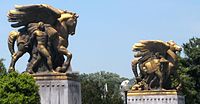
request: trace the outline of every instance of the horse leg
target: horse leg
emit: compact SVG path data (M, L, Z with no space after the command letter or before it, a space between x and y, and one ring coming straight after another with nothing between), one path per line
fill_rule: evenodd
M154 76L153 78L148 85L148 89L152 90L150 89L152 89L152 84L155 80L156 81L157 76Z
M62 71L61 69L62 72L66 72L70 65L71 60L72 58L72 54L68 51L66 47L62 46L61 45L58 49L58 52L66 56L67 58L67 59L64 63L62 67Z
M159 89L162 90L163 88L163 78L162 74L160 70L158 70L154 73L158 76L159 80Z
M134 59L134 61L133 59L131 63L133 74L134 74L137 81L138 82L139 82L141 78L139 78L137 70L138 59Z
M9 72L15 71L15 65L17 61L25 52L26 51L17 51L17 52L13 54L9 68L9 69L8 73Z
M169 78L171 73L173 73L174 63L173 65L170 61L167 66L167 70L168 69L166 73L167 75L166 74L166 79L168 79Z
M182 86L182 80L181 80L179 75L176 70L177 69L171 69L173 70L172 73L173 71L173 75L175 78L176 76L179 83L178 86L177 85L176 90L180 90Z

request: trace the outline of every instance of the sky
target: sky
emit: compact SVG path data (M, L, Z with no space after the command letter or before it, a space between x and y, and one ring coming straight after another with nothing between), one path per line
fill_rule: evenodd
M77 71L81 73L92 73L100 71L106 71L116 73L123 77L132 78L134 77L131 68L131 61L134 57L131 48L133 44L141 40L161 40L165 41L174 40L177 44L181 45L184 43L188 42L189 39L193 37L200 37L200 0L0 0L0 28L1 32L0 36L0 57L5 59L4 63L8 69L11 58L11 55L8 49L7 40L9 32L16 29L11 28L10 24L7 20L7 13L10 9L14 9L14 5L35 4L48 4L56 8L64 10L69 10L75 12L79 15L78 22L76 30L76 34L69 38L70 43L68 49L73 55L72 63L72 67L73 71ZM19 59L16 65L16 69L20 72L25 71L26 66L29 55L25 54L22 58Z

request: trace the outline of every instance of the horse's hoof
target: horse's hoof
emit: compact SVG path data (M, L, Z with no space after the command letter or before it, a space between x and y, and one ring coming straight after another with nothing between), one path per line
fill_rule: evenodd
M167 89L161 88L161 90L165 90Z
M8 71L10 73L15 71L16 70L12 67L10 67Z
M61 70L63 71L61 72L66 72L67 71L67 67L65 66L63 66Z
M143 81L142 80L142 79L139 75L137 78L136 76L136 81L139 82Z
M161 88L158 89L161 91L162 91L167 89Z
M30 74L31 74L35 73L31 70L28 70L26 71Z
M53 70L53 69L49 72L55 73L59 73L58 72Z
M175 88L177 89L175 90L180 91L182 87L180 86L182 85L180 85Z
M56 70L56 72L60 72L62 68L61 67L57 67Z
M60 72L64 73L68 71L69 66L62 66L61 71Z

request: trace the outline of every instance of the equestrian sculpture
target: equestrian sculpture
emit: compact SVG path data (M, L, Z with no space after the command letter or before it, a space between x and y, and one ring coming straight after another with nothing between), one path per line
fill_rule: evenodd
M178 74L176 69L177 67L177 52L179 52L183 49L179 46L173 41L164 42L159 40L143 40L133 45L132 49L135 53L134 57L135 57L132 62L132 67L133 75L134 73L136 79L136 83L133 85L132 90L140 90L163 89L172 89L170 86L171 82L170 81L170 76L173 75L176 77L179 82L179 85L175 88L179 89L181 86L181 81ZM138 69L141 72L139 73L138 74Z
M30 58L29 58L27 66L26 71L30 73L45 72L58 72L63 73L67 72L72 58L72 54L67 50L68 44L68 39L69 35L74 35L76 27L78 15L75 13L54 8L52 6L44 4L37 5L27 5L15 6L15 10L10 10L8 14L8 22L12 22L11 26L18 29L18 31L14 31L10 32L8 39L8 46L10 53L11 51L12 58L8 72L15 71L15 64L19 58L27 52L30 54ZM14 46L16 41L18 49L15 53ZM64 55L66 57L66 61L65 59Z

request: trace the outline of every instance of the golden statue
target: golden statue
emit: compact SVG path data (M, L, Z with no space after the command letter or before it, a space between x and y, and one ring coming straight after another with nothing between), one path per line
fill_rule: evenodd
M179 86L178 84L177 89L179 89L181 85L181 81L178 74L176 69L177 67L177 52L179 52L183 49L179 46L173 41L164 42L159 40L143 40L133 45L132 49L135 53L134 57L135 57L132 62L132 70L135 76L136 80L136 84L134 86L133 84L132 90L141 90L160 89L171 89L170 86L171 82L170 81L170 75L172 75L176 76L178 81L179 81ZM140 74L138 74L138 69L140 72Z
M8 46L12 56L11 65L10 63L9 72L16 70L15 69L15 64L17 60L27 52L31 55L28 61L27 70L28 72L33 73L40 72L41 70L45 71L56 72L60 72L64 73L68 70L72 58L72 54L67 50L68 44L68 39L69 35L74 35L76 27L78 15L75 13L69 11L65 11L58 9L52 7L52 6L44 4L39 4L41 5L29 5L15 6L15 10L10 10L8 14L8 21L10 22L14 22L14 23L10 25L14 28L19 28L18 31L12 31L9 35L8 42ZM18 51L16 52L15 53L14 46L16 40L17 42ZM66 55L67 59L66 62L64 57L64 55L65 57Z

